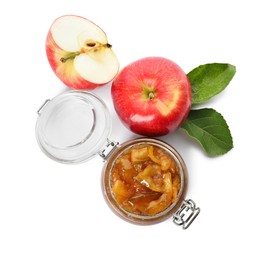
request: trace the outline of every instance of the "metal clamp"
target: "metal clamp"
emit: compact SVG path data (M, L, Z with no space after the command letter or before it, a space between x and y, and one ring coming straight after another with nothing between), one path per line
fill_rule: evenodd
M113 151L118 147L119 143L120 142L109 141L111 140L107 139L107 143L105 147L99 152L99 154L103 159L103 161L107 161L108 158Z
M46 104L50 101L50 99L46 99L39 109L37 110L37 114L40 115L41 111Z
M176 211L173 216L173 222L178 225L182 225L183 229L187 229L192 223L198 215L200 212L200 208L196 207L196 205L194 201L190 199L186 200L184 200L183 203L179 209L179 210Z

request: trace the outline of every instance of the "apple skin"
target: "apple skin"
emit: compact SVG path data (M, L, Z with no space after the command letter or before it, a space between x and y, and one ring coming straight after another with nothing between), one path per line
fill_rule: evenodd
M50 65L56 76L67 86L73 89L82 90L91 90L101 86L103 86L112 81L114 77L113 77L107 81L101 83L97 83L91 82L85 79L78 73L74 67L73 63L73 59L70 59L64 62L65 63L61 62L61 58L70 54L66 51L59 47L53 38L51 30L52 25L47 35L46 40L46 54ZM83 17L74 15L65 15L55 19L54 23L58 19L69 16L78 17L90 22L98 27L96 24L90 21ZM99 28L105 34L103 30L99 27ZM118 69L115 75L117 75ZM119 63L118 68L119 70Z
M180 127L189 114L192 98L192 89L188 78L184 71L175 63L168 59L161 57L146 57L131 63L121 70L117 77L113 80L111 90L114 107L116 112L124 125L133 132L137 134L151 137L167 135Z
M49 31L47 36L46 43L46 52L49 63L56 76L67 86L74 89L83 90L90 90L103 85L104 84L96 84L88 81L82 78L73 67L73 60L68 60L64 63L60 62L60 59L64 56L66 52L59 47L55 42L52 37L52 33Z

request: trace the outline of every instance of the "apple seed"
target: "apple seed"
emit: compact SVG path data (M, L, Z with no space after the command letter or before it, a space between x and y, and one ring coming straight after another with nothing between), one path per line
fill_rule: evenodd
M88 47L95 47L96 45L96 43L94 42L90 42L86 44Z

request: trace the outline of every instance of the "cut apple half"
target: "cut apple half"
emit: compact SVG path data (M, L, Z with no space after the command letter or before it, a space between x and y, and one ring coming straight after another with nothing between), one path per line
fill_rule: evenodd
M82 17L73 15L68 15L57 18L53 23L46 38L46 51L49 62L53 70L59 79L63 81L64 84L74 89L93 89L96 87L104 85L112 80L118 72L119 68L119 63L117 58L112 49L112 45L109 44L106 35L102 29L92 22Z

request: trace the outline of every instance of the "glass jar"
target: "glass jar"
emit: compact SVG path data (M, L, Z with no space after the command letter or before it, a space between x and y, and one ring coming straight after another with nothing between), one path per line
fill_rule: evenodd
M104 196L110 207L116 214L125 220L133 223L140 224L152 224L157 223L166 219L170 217L178 210L182 203L185 197L188 180L187 170L184 162L182 158L176 150L166 143L162 141L151 138L140 138L126 142L121 145L111 153L108 159L105 163L103 170L102 181L102 185ZM133 149L138 149L138 147L148 147L153 146L163 150L172 158L176 164L179 171L180 185L176 200L172 203L164 210L154 215L148 216L147 215L135 214L128 211L121 207L116 199L112 190L111 176L113 168L121 156L127 152Z
M90 92L80 91L67 91L57 96L50 100L46 100L38 111L38 117L36 125L36 137L41 150L50 158L58 162L72 164L86 161L99 154L103 158L104 164L102 176L102 188L105 199L113 212L126 221L136 224L152 224L160 222L172 216L174 223L187 228L197 216L200 211L192 200L185 200L188 181L188 176L187 169L183 160L179 153L171 146L163 141L151 138L140 138L126 142L120 145L116 142L112 142L108 139L111 131L111 120L109 112L104 102L98 97ZM120 204L112 190L112 171L118 160L128 151L144 146L151 146L156 147L168 155L172 159L178 170L179 176L179 188L175 194L174 200L170 203L161 211L156 214L147 215L134 213L127 210ZM143 184L149 185L147 182Z

